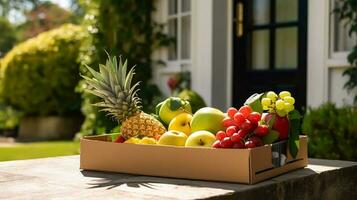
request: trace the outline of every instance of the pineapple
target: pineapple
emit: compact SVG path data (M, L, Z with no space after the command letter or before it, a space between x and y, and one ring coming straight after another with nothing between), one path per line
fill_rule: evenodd
M99 72L98 72L87 66L88 71L92 74L93 78L90 78L86 76L82 76L87 84L90 86L87 91L101 98L103 100L93 105L100 107L102 111L106 111L111 116L115 118L121 126L121 133L126 139L137 136L144 137L155 137L163 134L166 130L165 128L157 119L150 115L145 113L141 109L141 100L137 95L139 82L131 86L132 79L134 74L134 67L127 73L127 60L125 60L124 65L120 57L118 64L116 57L111 58L108 54L108 58L105 65L101 64L99 66Z

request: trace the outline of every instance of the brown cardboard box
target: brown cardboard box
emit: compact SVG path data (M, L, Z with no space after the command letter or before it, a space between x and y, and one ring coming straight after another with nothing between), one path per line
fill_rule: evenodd
M278 154L272 154L272 145L267 145L251 149L222 149L200 148L192 148L169 146L153 145L121 144L110 142L111 140L109 135L84 137L81 141L80 168L86 170L106 171L155 176L181 178L205 180L233 182L253 184L284 173L289 171L307 166L307 136L300 136L300 148L297 156L294 160L288 155L284 166L276 167L272 164L272 155L278 156Z

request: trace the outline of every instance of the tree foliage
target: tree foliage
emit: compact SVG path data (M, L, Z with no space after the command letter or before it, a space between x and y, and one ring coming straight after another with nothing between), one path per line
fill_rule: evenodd
M12 25L6 18L2 17L0 17L0 58L4 56L6 52L8 52L13 46L17 40L16 34L16 30L15 29Z
M149 112L153 112L156 104L161 101L161 93L156 85L150 83L152 66L156 62L151 59L151 54L154 49L168 44L171 40L162 32L163 26L154 22L151 17L152 14L155 10L154 1L150 0L108 0L104 1L96 0L91 1L79 0L80 5L85 9L85 14L83 24L88 32L91 36L83 47L83 51L80 58L83 64L87 64L95 68L100 63L105 62L106 56L105 50L111 55L121 55L130 61L130 66L136 65L136 70L135 81L140 81L140 90L139 95L142 99L144 111ZM98 113L98 109L91 106L90 104L98 100L91 95L83 93L84 102L82 108L86 117L86 119L82 127L82 131L86 134L95 134L99 130L108 132L111 128L117 124L103 115L106 113ZM86 86L80 83L79 90L81 91ZM87 73L85 68L80 69L82 73Z

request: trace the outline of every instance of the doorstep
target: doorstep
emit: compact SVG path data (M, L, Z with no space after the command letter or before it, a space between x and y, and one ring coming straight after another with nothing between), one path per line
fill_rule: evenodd
M0 184L1 190L0 199L122 199L238 199L282 199L337 199L347 197L351 199L357 199L357 192L355 188L357 181L357 162L332 160L310 159L308 167L293 171L288 173L254 185L204 181L143 176L115 173L109 173L79 170L79 156L66 156L61 157L14 161L0 162Z

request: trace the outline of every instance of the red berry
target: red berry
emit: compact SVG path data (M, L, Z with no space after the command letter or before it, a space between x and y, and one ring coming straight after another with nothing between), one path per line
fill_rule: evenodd
M239 126L245 121L246 117L244 117L244 115L242 113L238 112L234 115L234 120L238 125Z
M257 136L262 137L263 137L269 133L269 128L268 126L263 124L264 125L258 125L257 128L255 128L254 132Z
M219 140L216 140L212 145L213 148L221 148L221 145Z
M230 137L225 137L224 139L220 141L220 144L222 148L231 148L233 146L233 142L231 141Z
M231 126L227 128L226 131L226 136L230 137L231 136L238 131L238 128L235 126Z
M254 143L256 147L261 146L263 145L263 141L258 137L257 136L253 136L248 139L248 140L252 141Z
M246 136L247 136L249 132L244 130L240 130L239 129L238 134L242 141Z
M253 112L249 114L247 118L250 122L254 123L258 123L259 122L261 118L261 114L257 112Z
M239 127L241 129L249 132L250 131L252 130L253 126L253 125L249 120L245 120Z
M255 143L253 141L249 140L245 142L245 147L249 148L253 148L256 147Z
M118 136L114 142L117 143L123 143L125 140L126 139L122 136Z
M246 147L245 146L244 143L240 141L241 142L237 142L233 144L232 148L238 149L242 149Z
M229 109L228 107L227 114L232 120L234 117L234 115L239 111L235 108L233 107L230 107Z
M251 107L247 105L242 106L239 110L240 114L241 112L245 117L249 117L247 116L253 111Z
M222 125L225 127L234 126L238 126L238 125L234 120L229 117L227 117L222 120Z
M241 137L238 133L234 133L231 137L232 142L238 142L242 141L243 137L242 139Z
M226 137L226 133L223 131L218 131L216 134L216 138L217 140L221 140Z

